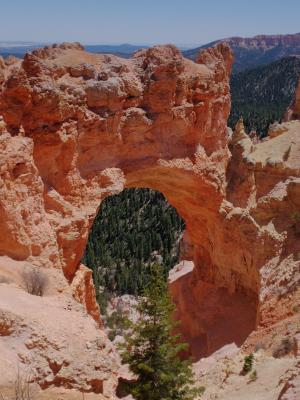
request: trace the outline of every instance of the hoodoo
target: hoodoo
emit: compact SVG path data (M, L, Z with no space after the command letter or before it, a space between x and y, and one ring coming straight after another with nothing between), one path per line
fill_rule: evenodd
M22 354L21 362L31 367L34 380L45 388L51 385L109 394L113 392L117 378L116 365L112 359L114 353L103 333L90 272L81 262L88 235L100 203L107 196L121 192L124 188L145 187L161 191L186 222L180 263L170 274L170 289L177 308L177 316L182 322L181 329L195 359L209 355L221 347L233 342L240 346L255 329L264 329L289 317L299 298L300 241L299 236L300 186L300 121L287 121L279 133L256 145L242 131L241 122L233 133L227 126L230 104L229 80L233 56L228 46L223 44L202 51L195 62L184 58L175 46L158 46L137 52L133 58L128 60L109 55L87 54L79 44L62 44L39 49L8 65L0 61L0 244L1 265L7 276L16 283L25 266L43 269L49 278L49 296L34 301L19 288L6 286L0 290L0 335L5 336L6 352ZM58 320L65 321L67 307L79 317L65 331L63 340L52 337L46 342L47 330L43 324L42 306L45 313L56 308ZM93 362L92 355L86 355L87 368L80 371L78 380L72 376L77 367L76 352L67 351L66 342L78 337L78 350L86 345L80 331L85 327L88 340L85 351L96 348L100 357ZM30 327L28 307L34 307L35 326ZM14 302L10 305L5 296L9 290L14 291ZM88 316L77 301L83 304L96 323ZM16 337L19 342L14 351L12 344ZM7 323L2 324L2 313Z

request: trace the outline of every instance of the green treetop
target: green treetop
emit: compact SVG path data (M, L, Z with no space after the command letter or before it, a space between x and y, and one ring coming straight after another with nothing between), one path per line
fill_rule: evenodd
M138 322L131 324L130 334L126 338L122 354L124 362L129 364L130 370L136 375L136 380L128 385L127 391L137 400L194 400L200 392L193 387L193 377L190 360L183 360L178 356L182 351L187 349L187 344L179 342L180 336L173 334L178 324L172 318L175 307L171 300L162 268L158 266L152 266L148 284L144 290L141 300L136 308L140 316Z

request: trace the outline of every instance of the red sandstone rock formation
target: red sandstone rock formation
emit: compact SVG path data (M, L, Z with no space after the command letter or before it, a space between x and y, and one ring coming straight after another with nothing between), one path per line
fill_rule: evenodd
M65 44L38 50L26 55L23 62L3 67L0 98L0 114L4 119L0 124L0 255L7 255L13 259L28 261L38 266L62 269L77 300L81 301L95 320L99 319L90 278L80 264L89 231L102 199L127 187L148 187L162 192L186 221L186 254L193 265L187 274L179 274L171 286L185 338L190 342L192 354L197 358L210 353L229 342L242 343L256 326L269 326L279 318L283 319L291 312L286 305L299 295L300 246L292 216L300 207L299 122L290 122L286 132L255 146L239 126L230 141L230 132L226 125L230 107L229 76L233 56L226 44L200 53L196 63L184 58L174 46L159 46L138 52L132 60L126 60L111 56L85 53L79 44Z
M208 218L213 217L221 202L225 183L225 169L228 158L226 122L230 107L230 100L228 80L232 58L229 48L222 46L204 52L198 64L184 59L175 46L157 47L137 53L133 60L125 60L115 57L84 53L80 45L63 45L34 51L26 56L21 66L8 69L0 100L0 112L4 118L8 131L3 138L3 147L11 143L27 143L29 159L40 183L39 201L34 201L35 207L42 206L32 214L18 198L6 203L4 210L18 202L19 207L12 212L16 214L13 219L9 208L2 220L24 221L22 214L29 213L28 218L40 217L34 221L35 229L41 232L34 237L28 220L23 230L16 222L2 228L4 233L1 245L1 252L17 259L26 259L35 263L63 268L67 278L72 281L79 265L89 230L101 199L126 187L144 186L163 191L187 221L194 224L200 208L192 212L191 203L202 204L201 209ZM6 170L20 169L17 178L29 177L21 171L25 164L22 160L14 164L14 157L6 151L9 166L2 167ZM208 208L204 206L206 196L210 196L211 204ZM8 195L3 191L3 204ZM9 172L8 182L14 180Z
M192 353L197 358L204 354L210 354L226 343L234 342L241 345L253 328L266 328L293 314L293 308L297 307L300 297L300 244L297 218L300 208L300 122L292 121L279 126L281 134L258 144L254 145L244 131L243 124L239 122L230 142L232 157L227 169L227 195L220 208L220 214L224 216L223 223L215 227L214 238L211 242L211 252L195 244L190 233L185 239L193 244L192 253L184 254L190 260L194 261L194 268L179 267L183 271L178 275L176 269L170 273L170 288L177 306L177 316L182 322L182 330L185 337L191 345ZM232 279L228 281L230 286L212 284L212 280L224 273L212 265L210 253L217 257L223 265L240 265L240 271L232 271ZM245 290L244 279L252 282L252 290ZM242 277L244 269L248 271L248 278ZM254 264L259 275L255 278ZM187 248L187 243L182 247Z

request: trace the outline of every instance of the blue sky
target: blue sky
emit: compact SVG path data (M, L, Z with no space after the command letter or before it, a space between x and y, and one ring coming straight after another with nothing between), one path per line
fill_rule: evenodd
M73 41L77 40L84 44L91 43L113 44L120 43L148 44L161 43L192 44L201 44L217 39L230 36L251 36L258 34L296 33L300 31L300 0L179 0L38 0L1 0L0 9L0 41L14 41L18 40L50 42Z

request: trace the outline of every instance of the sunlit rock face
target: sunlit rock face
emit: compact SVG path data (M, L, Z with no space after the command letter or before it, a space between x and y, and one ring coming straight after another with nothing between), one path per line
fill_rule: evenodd
M287 269L292 273L300 268L296 254L300 251L295 231L289 220L291 214L299 209L299 124L295 123L288 128L288 132L255 146L242 134L241 125L232 136L226 125L230 107L229 78L233 54L225 44L199 53L196 63L183 58L179 50L172 46L160 46L140 51L129 61L113 56L86 53L79 44L64 44L37 50L25 56L24 60L2 68L0 110L3 119L0 123L1 173L0 213L1 217L0 254L19 260L25 260L39 266L62 269L77 300L82 302L95 319L99 320L90 278L80 263L90 228L102 199L130 187L148 187L162 192L186 222L186 244L181 258L193 263L193 268L170 284L184 336L191 345L191 352L197 359L234 340L239 345L257 325L273 323L277 318L270 313L269 304L276 308L281 302L278 298L277 287L283 287L282 296L295 293L297 277L284 276ZM287 310L281 307L280 319L285 317Z

